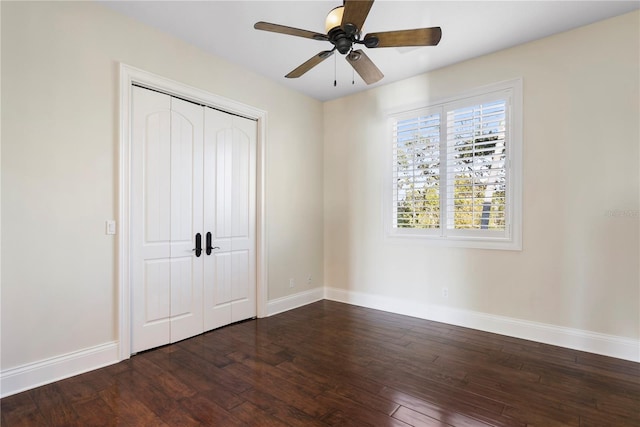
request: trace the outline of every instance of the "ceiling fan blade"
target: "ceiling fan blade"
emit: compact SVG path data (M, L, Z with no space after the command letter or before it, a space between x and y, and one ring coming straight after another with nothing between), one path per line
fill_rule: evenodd
M364 37L365 45L368 39L377 38L379 43L375 46L366 46L373 47L392 47L415 46L434 46L439 43L442 35L441 27L434 27L430 28L424 28L408 30L390 31L386 32L370 33Z
M385 77L377 67L362 50L354 50L347 55L346 59L360 76L368 85L375 83Z
M373 4L374 0L345 0L344 5L344 11L341 25L344 29L345 24L352 24L356 29L360 30L364 23Z
M328 37L326 35L319 33L302 29L276 24L261 21L254 24L254 29L260 30L284 34L307 38L324 41L328 40Z
M328 51L323 51L308 60L289 73L284 77L288 78L298 78L333 54L334 53L333 49Z

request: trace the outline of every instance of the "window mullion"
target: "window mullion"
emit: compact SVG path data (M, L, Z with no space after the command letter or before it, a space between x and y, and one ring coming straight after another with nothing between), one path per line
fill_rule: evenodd
M447 237L448 215L447 204L449 197L449 190L447 168L447 126L448 124L446 110L442 107L439 108L440 125L439 134L440 142L439 146L440 164L439 172L440 171L439 189L440 201L440 237Z

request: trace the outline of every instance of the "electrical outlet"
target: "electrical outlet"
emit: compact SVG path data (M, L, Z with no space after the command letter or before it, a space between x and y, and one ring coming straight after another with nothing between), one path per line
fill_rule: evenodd
M446 299L449 295L449 291L447 287L443 287L445 288L442 288L442 297Z
M295 286L295 282L293 278L290 278L289 281L289 288L294 288Z

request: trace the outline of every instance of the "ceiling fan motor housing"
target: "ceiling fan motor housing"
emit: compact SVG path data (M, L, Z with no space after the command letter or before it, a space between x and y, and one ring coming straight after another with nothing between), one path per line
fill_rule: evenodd
M352 38L347 35L340 27L336 27L328 33L329 40L336 48L341 54L345 54L349 52L352 46L353 42Z

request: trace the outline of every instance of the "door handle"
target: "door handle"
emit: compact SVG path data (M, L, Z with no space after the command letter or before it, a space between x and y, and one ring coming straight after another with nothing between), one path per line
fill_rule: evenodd
M211 254L213 248L212 247L212 236L211 232L207 232L206 235L206 254L209 255Z
M201 235L202 234L198 233L195 236L195 245L196 247L191 251L195 251L195 253L196 257L200 257L202 252L202 248Z
M212 247L212 236L211 232L207 232L206 237L206 254L209 255L211 254L212 250L216 249L220 249L220 247Z

